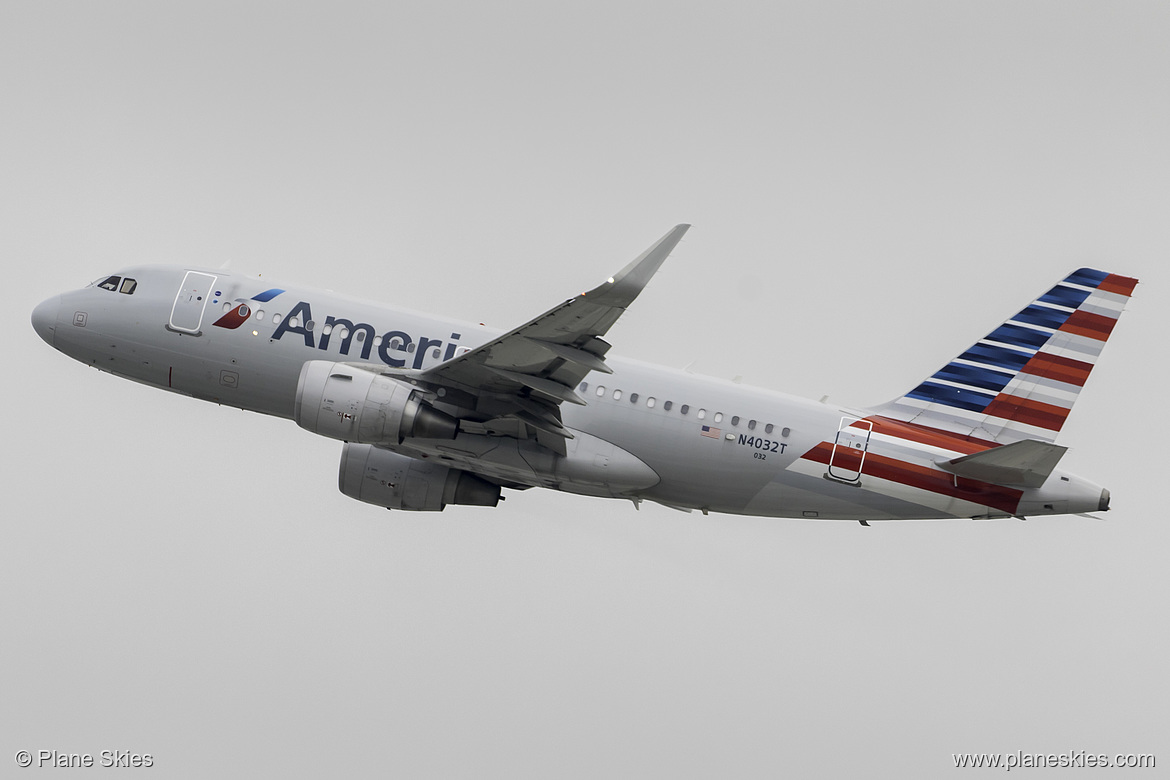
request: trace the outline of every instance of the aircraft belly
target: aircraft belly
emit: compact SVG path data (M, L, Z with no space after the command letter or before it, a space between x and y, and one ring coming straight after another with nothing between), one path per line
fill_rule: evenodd
M764 516L814 519L887 520L914 516L922 510L917 505L888 497L870 495L855 488L848 492L843 485L829 485L826 480L796 473L788 475L786 479L771 482L755 495L746 507L744 514Z
M914 489L876 478L862 477L860 486L825 480L822 468L819 473L810 473L803 469L791 470L759 492L749 504L745 514L815 519L878 520L933 519L941 518L986 516L992 511L982 505Z

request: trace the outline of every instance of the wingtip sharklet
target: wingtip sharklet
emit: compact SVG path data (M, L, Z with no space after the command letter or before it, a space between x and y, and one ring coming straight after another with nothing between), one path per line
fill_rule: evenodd
M616 305L629 305L645 287L683 237L691 225L686 223L680 223L674 227L604 284L584 294L588 298L601 298Z

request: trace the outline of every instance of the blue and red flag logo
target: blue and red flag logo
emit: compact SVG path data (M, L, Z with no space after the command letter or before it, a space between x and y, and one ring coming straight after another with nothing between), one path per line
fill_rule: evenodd
M272 288L247 299L240 298L235 301L238 305L222 315L213 325L228 329L238 329L249 317L252 311L247 301L254 301L263 303L270 301L285 291L282 289Z

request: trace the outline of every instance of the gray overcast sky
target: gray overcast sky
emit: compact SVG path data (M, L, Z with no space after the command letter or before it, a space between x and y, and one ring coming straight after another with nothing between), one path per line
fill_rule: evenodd
M9 348L0 561L0 767L18 750L150 752L155 776L652 777L878 776L936 778L953 771L953 752L1142 752L1170 766L1166 522L1159 408L1165 392L1170 180L1170 4L1150 2L478 3L4 2L0 6L0 248L11 294L0 315ZM1104 523L1078 517L990 523L839 524L696 515L535 491L511 495L497 511L456 507L438 516L391 513L348 500L335 490L339 446L285 422L169 395L89 370L42 344L27 320L36 302L132 262L220 265L510 327L599 282L681 220L696 226L612 336L616 353L805 395L868 405L904 392L1073 268L1089 264L1143 280L1062 435L1068 468L1112 489L1115 508Z

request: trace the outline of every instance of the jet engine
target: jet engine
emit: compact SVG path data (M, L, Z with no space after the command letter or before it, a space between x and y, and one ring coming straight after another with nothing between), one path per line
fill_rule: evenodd
M454 439L457 433L457 420L429 405L420 391L408 383L351 365L326 361L308 361L303 366L298 380L294 417L298 425L314 433L344 441L377 444L400 444L406 437Z
M367 444L347 444L343 448L339 472L339 490L349 497L391 509L422 511L442 511L448 504L496 506L500 499L501 488L473 474L429 461L419 460Z

